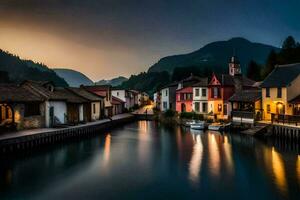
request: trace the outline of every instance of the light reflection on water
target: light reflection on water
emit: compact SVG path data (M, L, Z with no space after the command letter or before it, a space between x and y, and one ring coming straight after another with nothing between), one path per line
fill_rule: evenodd
M135 123L129 124L93 138L86 139L81 141L55 147L17 157L0 158L0 199L120 199L193 199L197 198L210 199L284 199L288 198L299 199L300 183L300 157L297 152L287 152L273 146L271 141L266 142L237 134L221 134L217 132L206 132L183 129L179 127L165 127L153 122L140 121Z

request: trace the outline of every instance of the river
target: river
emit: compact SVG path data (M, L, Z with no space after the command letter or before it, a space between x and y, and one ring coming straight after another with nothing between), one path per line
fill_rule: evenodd
M0 199L34 199L38 200L47 199L51 200L68 199L168 199L295 199L300 199L300 158L298 146L293 148L274 140L260 140L238 134L211 132L192 131L178 127L165 127L155 122L137 121L87 139L40 149L20 155L0 159Z

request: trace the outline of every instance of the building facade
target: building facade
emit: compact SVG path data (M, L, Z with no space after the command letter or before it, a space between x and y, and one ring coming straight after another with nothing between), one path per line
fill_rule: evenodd
M197 113L200 114L207 114L208 112L208 78L202 78L199 82L193 85L193 97L192 110Z

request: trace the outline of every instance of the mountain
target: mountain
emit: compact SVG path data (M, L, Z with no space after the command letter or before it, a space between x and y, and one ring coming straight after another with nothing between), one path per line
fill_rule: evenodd
M48 68L46 65L39 63L34 62L30 60L26 60L22 59L17 56L10 53L2 50L0 48L0 71L6 72L8 74L10 82L19 83L25 80L47 81L51 81L57 86L68 86L67 82L62 78L57 75L53 70Z
M166 71L172 73L175 68L182 67L193 67L206 68L218 73L227 72L228 68L228 62L230 57L234 54L236 55L241 63L242 72L246 74L246 70L249 63L252 60L259 64L265 64L268 56L271 50L275 50L277 53L280 49L273 46L257 43L250 42L250 41L240 37L237 38L233 38L227 41L221 41L210 43L206 45L198 50L187 54L169 56L161 59L155 64L149 68L148 72L157 72Z
M104 79L97 82L96 81L96 85L112 85L114 88L114 86L118 86L122 84L124 82L128 80L128 78L121 76L119 76L119 77L111 79L112 80L104 80Z
M74 70L68 69L61 69L55 68L57 69L53 69L61 78L65 79L69 86L74 87L79 87L81 85L92 85L94 84L92 80L91 80L86 76L80 72Z

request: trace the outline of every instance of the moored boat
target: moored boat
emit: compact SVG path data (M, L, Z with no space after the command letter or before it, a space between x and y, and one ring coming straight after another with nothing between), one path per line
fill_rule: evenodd
M197 130L201 130L205 129L205 122L203 121L194 121L190 124L190 128L193 129Z
M213 123L209 125L208 128L209 130L218 131L222 131L230 127L230 123L225 124L219 123Z

